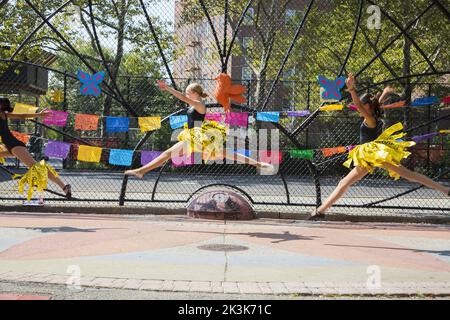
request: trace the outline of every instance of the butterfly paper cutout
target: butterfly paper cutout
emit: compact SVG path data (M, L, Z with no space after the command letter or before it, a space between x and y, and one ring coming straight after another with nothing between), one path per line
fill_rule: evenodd
M341 96L340 90L344 87L346 78L343 76L340 77L335 80L330 80L323 76L318 75L318 78L320 86L325 89L323 93L322 94L322 99L327 100L338 100L338 101L342 99L342 94Z
M97 73L92 76L80 70L77 75L77 76L79 80L83 85L80 90L80 93L87 96L90 95L97 97L101 94L101 90L99 86L103 80L105 75L106 74L102 71Z

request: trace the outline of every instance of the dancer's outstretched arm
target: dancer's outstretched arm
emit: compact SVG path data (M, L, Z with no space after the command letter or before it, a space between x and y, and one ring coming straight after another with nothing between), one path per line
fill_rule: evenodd
M50 115L50 112L46 111L48 110L43 110L43 111L39 113L29 114L20 114L8 113L7 116L10 119L18 120L22 120L38 118L44 118Z
M202 101L195 100L188 97L184 94L183 93L172 88L167 85L164 81L160 80L159 79L158 84L158 85L162 91L166 91L168 92L180 100L195 108L197 112L202 113L202 114L206 113L206 107L203 103Z
M363 104L357 94L355 86L356 85L356 81L353 75L353 74L350 73L346 81L346 84L348 88L348 91L351 93L352 99L354 103L357 107L359 112L361 113L369 127L375 127L377 122L373 115L367 110L364 108Z

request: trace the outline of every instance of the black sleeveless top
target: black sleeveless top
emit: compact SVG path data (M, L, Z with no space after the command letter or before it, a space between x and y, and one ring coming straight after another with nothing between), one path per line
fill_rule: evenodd
M4 114L5 119L3 119L0 115L0 136L2 139L2 141L5 146L10 153L15 146L21 146L25 147L25 144L14 137L10 130L9 131L7 116L8 115Z
M188 122L188 128L190 129L196 127L194 126L201 127L202 122L206 119L205 118L206 114L202 114L197 111L194 107L190 107L187 112Z
M366 124L364 120L362 124L361 123L360 132L360 144L362 144L373 141L379 137L381 135L383 127L383 123L381 120L377 119L376 127L374 128L369 128Z

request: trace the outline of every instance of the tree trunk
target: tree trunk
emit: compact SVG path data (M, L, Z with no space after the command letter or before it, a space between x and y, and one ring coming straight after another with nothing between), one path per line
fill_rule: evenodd
M110 68L111 77L108 81L109 87L114 87L113 82L116 81L120 70L120 66L123 58L124 50L124 38L127 9L126 0L122 0L120 7L120 14L118 17L118 26L116 54L113 64ZM105 99L103 110L103 116L105 117L110 115L112 104L112 97L108 96ZM106 139L106 129L101 136ZM104 117L104 128L106 128L106 120Z
M409 39L404 35L404 39L403 54L404 58L403 69L403 76L407 76L411 74L411 43ZM404 83L404 87L405 97L408 103L411 101L412 91L411 78L406 78ZM411 111L410 107L404 107L403 121L405 128L409 128L411 124ZM410 5L409 0L403 0L403 14L405 17L409 17L410 11Z

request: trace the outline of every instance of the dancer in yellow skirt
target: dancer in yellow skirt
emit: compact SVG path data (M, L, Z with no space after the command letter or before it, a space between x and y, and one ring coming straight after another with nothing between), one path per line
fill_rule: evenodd
M167 161L173 157L188 156L193 152L202 152L205 156L205 160L224 157L254 166L263 169L267 172L273 172L274 168L271 164L260 162L245 156L237 153L230 155L224 151L223 145L226 140L227 128L214 121L205 120L206 107L202 99L208 96L200 85L196 83L190 84L186 89L184 94L170 87L163 81L158 81L158 85L162 91L166 91L190 106L187 112L188 121L185 125L184 129L178 136L178 143L177 143L145 166L132 170L125 171L125 175L132 175L138 178L142 179L145 174L150 171L161 166Z
M8 119L21 120L36 118L43 118L50 114L46 111L35 114L12 114L13 109L8 98L0 98L0 135L5 146L6 150L3 149L0 153L0 158L9 157L13 156L17 158L29 168L28 172L24 176L17 175L12 178L20 178L19 183L19 192L23 193L25 185L29 184L27 199L30 200L35 187L40 192L47 188L47 183L49 179L56 183L64 191L67 198L71 200L71 187L69 184L65 184L58 176L55 170L43 161L37 162L35 160L28 151L24 143L15 138L10 131L8 125Z
M397 141L407 134L401 132L404 126L400 123L395 124L382 132L383 123L380 119L381 115L380 97L373 97L367 94L359 98L356 92L355 86L356 82L351 73L345 82L351 95L354 103L358 108L360 114L364 119L360 129L360 145L349 152L348 159L344 164L349 169L353 163L354 168L346 177L341 180L337 187L319 208L315 209L311 214L310 220L319 220L325 218L325 212L337 201L341 198L348 188L366 176L367 174L372 173L375 167L383 168L388 171L390 176L397 180L402 177L410 181L422 184L450 196L450 188L444 186L421 174L411 171L400 164L401 160L407 158L411 153L407 151L407 148L415 145L415 141Z

